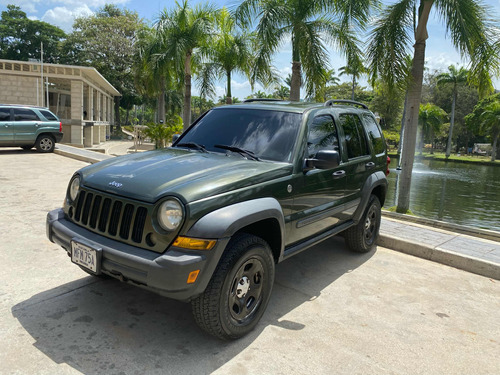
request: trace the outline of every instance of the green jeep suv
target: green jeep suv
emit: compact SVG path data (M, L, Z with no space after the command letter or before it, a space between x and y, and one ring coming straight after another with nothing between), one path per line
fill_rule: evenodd
M47 236L53 242L61 245L75 264L93 275L109 276L156 292L167 297L191 302L194 317L199 326L214 336L229 339L241 337L254 328L266 309L273 285L276 264L342 231L348 247L357 252L367 252L374 248L378 237L382 206L386 193L387 155L383 135L372 113L362 104L349 101L329 101L323 104L308 104L279 101L250 100L241 104L214 108L197 120L168 148L111 159L77 171L70 181L63 207L47 214Z
M0 147L20 147L27 151L35 146L38 152L53 152L56 142L58 142L63 138L62 127L62 123L48 108L23 105L10 105L0 104Z

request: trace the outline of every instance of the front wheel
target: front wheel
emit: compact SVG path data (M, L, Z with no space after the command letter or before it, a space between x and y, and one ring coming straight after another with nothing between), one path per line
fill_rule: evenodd
M192 301L192 309L195 320L201 328L212 335L222 339L234 339L242 337L253 329L261 318L267 306L271 293L275 274L274 260L268 244L259 237L247 234L237 234L231 241L221 259L204 293Z
M381 207L379 199L375 195L371 195L365 212L362 218L358 224L346 230L344 235L346 243L349 249L356 252L361 252L363 253L368 252L374 248L378 239L381 219Z
M46 153L53 152L53 151L55 147L55 141L52 136L48 135L40 135L37 139L35 145L38 152Z

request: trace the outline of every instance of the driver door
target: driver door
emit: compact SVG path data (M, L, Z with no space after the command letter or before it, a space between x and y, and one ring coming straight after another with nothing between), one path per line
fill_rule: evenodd
M346 177L342 164L332 169L313 169L306 172L300 177L295 186L295 191L290 235L287 243L295 243L326 230L338 224L341 220L342 204L345 193ZM338 133L334 118L329 114L320 114L314 118L308 129L308 138L305 158L313 158L319 150L335 150L340 152Z

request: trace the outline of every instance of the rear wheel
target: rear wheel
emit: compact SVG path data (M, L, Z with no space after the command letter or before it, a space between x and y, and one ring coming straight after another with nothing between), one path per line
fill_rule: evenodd
M55 147L55 141L53 137L49 135L43 134L45 135L40 135L37 139L35 145L38 152L46 153L53 152L53 151Z
M243 336L252 330L260 320L267 306L271 293L274 280L274 260L268 244L259 237L247 234L237 234L231 241L220 261L204 293L192 301L192 308L194 317L198 325L207 332L222 339L235 339Z
M374 248L378 239L381 219L381 207L379 199L375 195L371 195L365 212L362 218L358 224L348 229L344 233L345 240L349 249L356 252L368 252Z

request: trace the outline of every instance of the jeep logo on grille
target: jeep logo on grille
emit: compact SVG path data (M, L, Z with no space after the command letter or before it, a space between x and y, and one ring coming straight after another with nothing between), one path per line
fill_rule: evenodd
M112 186L118 188L122 187L123 185L124 184L114 181L111 182L107 185Z

